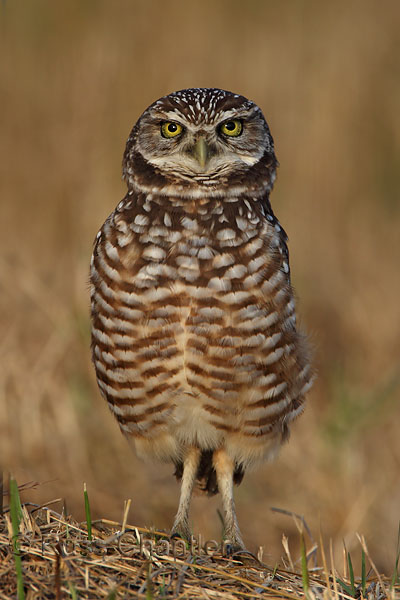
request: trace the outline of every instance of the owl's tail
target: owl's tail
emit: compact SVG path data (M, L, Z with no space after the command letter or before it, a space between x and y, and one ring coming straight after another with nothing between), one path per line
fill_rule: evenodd
M201 454L200 461L196 477L196 484L200 490L210 496L217 494L219 492L215 470L213 466L213 450L204 450ZM244 471L241 466L237 466L234 472L233 480L236 485L240 484L244 476ZM183 472L183 462L176 463L175 475L178 481L181 480Z

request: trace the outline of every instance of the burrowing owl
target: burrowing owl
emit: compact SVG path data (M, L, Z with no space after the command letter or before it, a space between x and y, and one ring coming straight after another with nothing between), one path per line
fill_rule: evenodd
M296 328L295 303L290 282L287 237L271 209L269 197L276 175L277 162L270 130L260 109L245 97L218 89L188 89L165 96L150 106L139 119L128 138L122 169L129 191L103 225L96 238L91 267L92 337L93 359L100 389L124 434L134 441L138 455L174 462L177 477L182 480L179 506L172 532L189 538L188 509L195 482L207 493L221 493L225 520L225 535L234 547L243 547L233 502L233 483L240 483L247 467L272 456L288 435L288 425L302 410L306 392L311 387L312 375L305 341Z

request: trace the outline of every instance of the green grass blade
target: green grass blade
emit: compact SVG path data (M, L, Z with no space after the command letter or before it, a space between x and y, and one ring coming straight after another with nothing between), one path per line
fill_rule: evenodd
M18 539L20 522L22 518L22 511L17 484L14 478L10 477L9 489L10 491L10 508L13 537L12 541L13 543L13 548L17 581L17 596L18 600L23 600L25 596L24 593L24 587L22 569L22 564Z
M158 594L161 599L162 599L166 598L167 594L166 587L165 574L163 574L162 577L162 582L160 586L159 585Z
M10 476L10 487L11 503L14 508L14 514L16 514L18 518L18 526L23 517L22 508L19 495L18 486L14 478Z
M356 587L355 585L354 572L351 557L349 551L347 555L348 563L349 573L351 588L351 596L355 598Z
M146 600L153 600L154 598L153 589L153 585L151 577L151 563L152 562L148 561L147 566L147 575L146 580L147 578L146 587Z
M399 523L397 540L396 557L395 566L391 582L390 589L392 590L399 580L399 572L400 550L400 523Z
M336 580L348 596L354 597L353 592L352 594L352 589L345 583L340 578L336 578Z
M89 541L92 541L92 521L91 516L90 505L87 490L86 483L84 483L84 494L85 510L87 526L88 536Z
M71 596L72 600L79 600L76 589L73 583L72 582L68 582L69 589Z
M366 595L366 568L365 553L363 548L362 550L361 571L361 586L362 596L365 597Z
M307 561L305 542L303 533L301 533L301 563L302 575L303 589L305 594L307 595L309 588L309 575Z
M3 492L4 486L3 481L4 481L3 477L3 472L4 471L0 470L0 516L3 516L3 508L4 510L3 501Z

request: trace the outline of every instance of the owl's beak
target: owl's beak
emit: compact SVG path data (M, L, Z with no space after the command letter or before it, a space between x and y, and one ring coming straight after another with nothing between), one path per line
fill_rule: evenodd
M193 154L195 158L198 162L202 169L206 166L207 161L209 157L209 147L204 137L199 137L195 144L193 148Z

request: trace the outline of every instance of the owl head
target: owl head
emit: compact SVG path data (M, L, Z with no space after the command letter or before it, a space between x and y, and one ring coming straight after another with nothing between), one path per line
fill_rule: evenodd
M123 171L128 186L135 186L147 191L155 191L169 195L203 195L207 196L237 194L239 188L253 193L268 192L273 185L277 164L272 137L267 123L259 107L243 96L219 89L196 88L178 91L157 100L143 113L134 127L128 139L124 156Z

